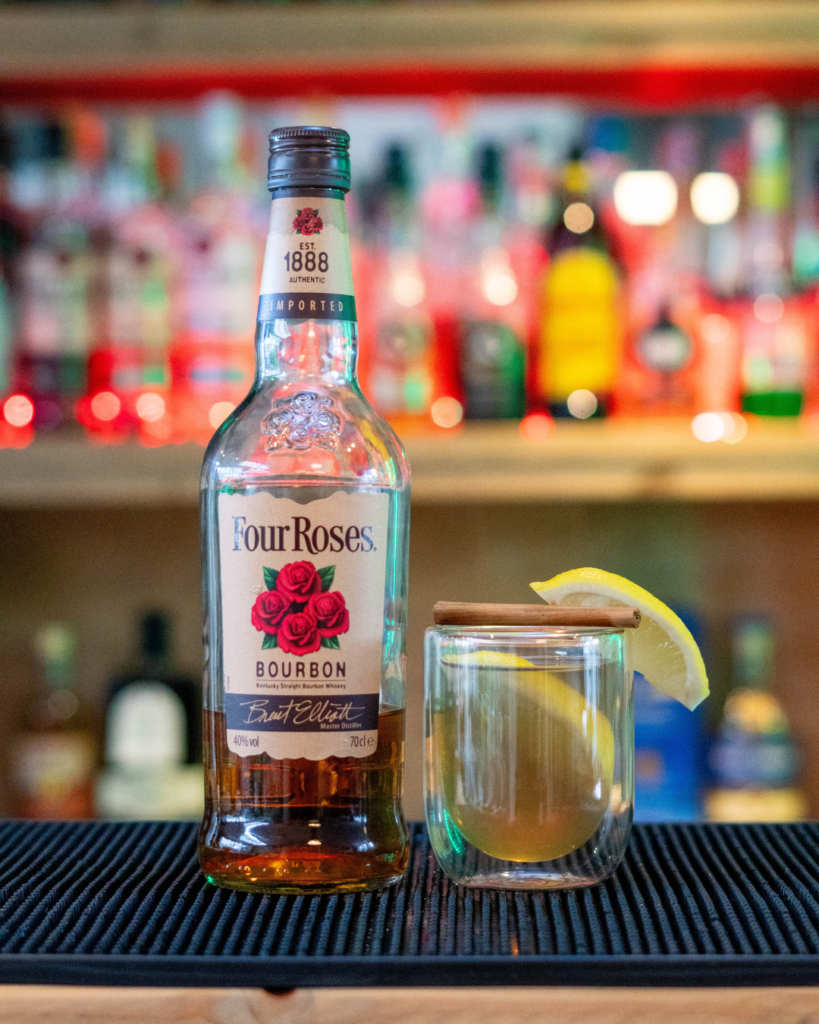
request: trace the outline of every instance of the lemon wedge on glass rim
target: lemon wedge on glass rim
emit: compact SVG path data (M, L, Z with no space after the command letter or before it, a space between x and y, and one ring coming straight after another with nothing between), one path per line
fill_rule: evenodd
M657 690L677 700L692 711L709 693L708 680L703 660L695 640L681 619L666 605L643 588L619 575L593 568L581 568L562 573L545 582L534 582L529 585L545 602L560 605L593 607L636 606L643 615L638 629L627 631L631 652L631 667L642 674Z

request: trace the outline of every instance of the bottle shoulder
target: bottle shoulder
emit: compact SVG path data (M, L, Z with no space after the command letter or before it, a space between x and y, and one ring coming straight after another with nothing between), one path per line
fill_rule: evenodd
M271 380L256 384L243 402L212 437L203 461L201 484L203 492L228 486L246 487L277 483L369 486L404 491L409 485L410 470L402 444L390 426L375 411L355 384L305 380L294 382Z

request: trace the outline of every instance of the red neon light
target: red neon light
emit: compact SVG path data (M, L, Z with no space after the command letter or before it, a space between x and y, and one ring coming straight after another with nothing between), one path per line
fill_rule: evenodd
M358 96L437 95L455 92L502 95L560 95L604 103L608 107L618 106L650 108L709 107L763 97L789 105L819 98L819 66L682 67L640 67L612 70L586 69L459 67L422 65L360 68L211 68L147 68L131 72L8 78L0 80L0 103L49 103L59 100L142 102L190 100L213 88L229 89L249 99L313 95Z

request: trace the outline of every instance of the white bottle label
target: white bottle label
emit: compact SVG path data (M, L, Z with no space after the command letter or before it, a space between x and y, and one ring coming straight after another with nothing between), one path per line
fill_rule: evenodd
M306 504L262 492L249 495L220 493L218 498L224 682L228 748L240 757L267 753L271 758L320 760L330 757L365 757L374 753L378 740L378 714L382 667L389 497L386 493L338 493Z
M288 197L272 199L270 225L264 260L258 315L258 321L277 319L315 319L352 321L356 320L347 222L344 200L316 197Z

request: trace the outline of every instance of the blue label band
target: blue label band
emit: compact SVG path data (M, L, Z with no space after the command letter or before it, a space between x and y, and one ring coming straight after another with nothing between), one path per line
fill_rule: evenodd
M356 321L355 298L351 295L320 293L298 292L264 294L260 296L257 321L263 321L279 319L313 319L351 321Z
M255 732L337 732L378 730L379 694L324 696L282 695L262 695L226 693L224 699L227 728L231 730Z

